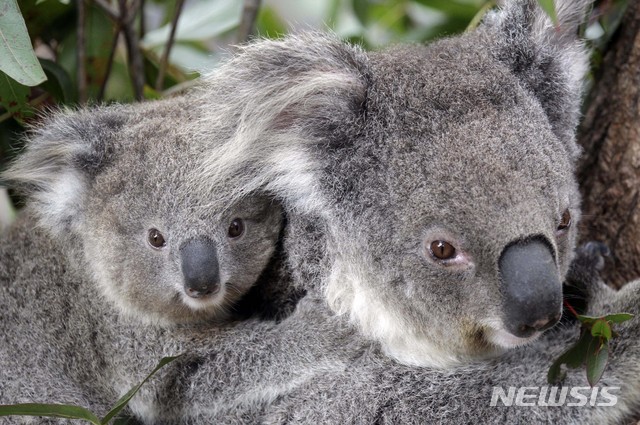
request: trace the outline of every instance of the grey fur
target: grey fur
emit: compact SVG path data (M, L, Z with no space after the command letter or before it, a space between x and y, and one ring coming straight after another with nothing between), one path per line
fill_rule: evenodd
M508 244L535 236L543 237L553 250L559 279L566 276L573 254L580 203L572 168L578 149L573 140L582 73L562 66L570 57L583 64L586 57L573 33L587 2L562 2L560 17L565 32L553 31L533 1L514 0L475 32L425 46L406 46L368 55L329 36L312 34L252 44L209 79L193 103L198 122L194 139L204 141L205 164L194 174L208 179L207 190L198 179L188 185L197 191L209 190L212 205L230 204L260 189L275 195L289 214L283 249L286 256L285 275L275 280L308 291L293 313L279 323L252 320L219 329L195 325L165 329L152 325L127 327L90 311L78 314L78 322L94 316L89 327L100 351L120 341L114 352L131 354L129 361L72 347L73 365L60 364L70 382L83 382L81 395L94 402L123 391L165 354L190 353L164 371L135 398L131 410L145 423L171 423L392 422L531 422L535 419L582 423L616 423L639 405L637 324L625 325L626 338L618 344L604 384L623 386L616 408L501 409L488 407L491 385L543 386L550 359L561 351L576 329L558 329L492 360L507 348L488 339L502 325L499 256ZM589 255L578 276L586 276L593 311L638 310L638 284L632 284L620 295L600 289ZM447 267L430 259L425 242L446 238L465 254L460 267ZM87 370L79 365L96 358L103 360L97 385L84 379ZM567 233L555 234L564 209L569 208L575 221ZM566 383L583 385L577 374L570 374ZM77 280L59 275L53 281L68 284ZM54 332L42 332L41 338L53 338ZM26 239L23 257L31 252Z

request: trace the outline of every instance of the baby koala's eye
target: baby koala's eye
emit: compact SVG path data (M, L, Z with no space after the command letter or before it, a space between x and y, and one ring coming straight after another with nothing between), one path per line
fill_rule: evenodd
M439 260L447 260L453 258L456 254L456 250L454 246L447 242L442 240L435 240L430 245L430 252L432 256Z
M243 220L239 218L234 218L236 219L233 219L229 226L228 231L228 237L234 239L239 237L243 234L245 230L245 226Z
M148 235L148 241L151 246L158 249L162 248L167 245L164 237L160 232L160 231L154 228L153 228L149 230Z
M557 228L558 233L559 232L563 232L570 228L572 221L571 215L569 209L566 209L562 215L560 222Z

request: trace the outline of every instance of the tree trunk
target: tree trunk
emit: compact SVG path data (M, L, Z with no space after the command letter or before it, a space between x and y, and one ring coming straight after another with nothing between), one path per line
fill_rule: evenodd
M618 287L630 280L640 276L640 161L640 1L631 0L622 22L612 39L604 56L579 134L579 141L586 151L577 171L583 192L583 219L581 229L582 240L598 240L608 244L612 254L603 273L605 280Z

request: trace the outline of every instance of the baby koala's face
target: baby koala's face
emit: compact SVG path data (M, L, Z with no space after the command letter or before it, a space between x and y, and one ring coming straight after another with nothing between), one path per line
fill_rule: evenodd
M124 313L147 322L168 323L183 323L223 320L233 309L233 304L252 287L268 264L275 249L281 228L281 208L267 196L251 195L233 204L223 204L198 171L198 145L186 136L165 117L157 117L157 109L150 114L130 120L120 131L108 154L108 158L91 179L90 187L81 204L84 219L79 232L86 262L104 295Z
M122 192L118 193L100 192L97 202L90 203L83 242L85 257L105 295L126 313L146 321L164 323L183 323L223 319L232 309L233 304L253 286L269 262L276 247L281 225L281 209L267 197L253 196L227 208L219 205L208 205L190 196L173 197L171 187L179 189L178 185L158 183L158 192Z

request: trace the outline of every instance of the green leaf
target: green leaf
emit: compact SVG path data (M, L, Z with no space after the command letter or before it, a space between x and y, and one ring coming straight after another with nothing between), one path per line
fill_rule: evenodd
M442 12L451 18L462 19L468 22L477 14L478 10L477 6L470 2L464 2L457 0L415 0L419 3L425 6Z
M34 86L43 82L46 78L33 50L28 32L23 18L17 6L16 0L5 0L0 7L0 59L0 70L21 84L28 86Z
M596 317L583 315L578 315L576 316L579 321L584 324L590 324L600 319L600 317Z
M117 416L113 421L112 425L135 425L139 424L139 422L135 417L125 416Z
M587 357L587 379L591 387L595 386L602 376L607 363L609 350L606 340L598 338L592 340Z
M467 26L466 31L474 30L480 23L489 10L496 6L496 0L491 0L485 2L477 13L476 13Z
M64 68L52 61L44 59L40 59L40 62L48 78L45 82L41 84L41 87L54 97L58 102L65 103L72 103L76 101L76 91L70 76Z
M608 322L603 318L594 322L591 329L591 335L594 337L600 337L605 338L608 342L612 337L612 331L610 326Z
M124 396L119 399L111 410L104 417L101 422L102 424L106 424L119 413L123 410L134 395L138 392L142 385L148 381L156 372L168 364L180 357L179 355L174 357L168 357L162 358L158 364L155 368L144 380L127 392Z
M551 366L547 375L547 379L550 384L555 384L562 380L566 374L566 373L561 370L561 366L565 363L568 368L577 368L581 366L585 363L586 359L587 350L593 338L590 333L585 330L583 330L577 342L557 358Z
M352 5L353 11L359 22L364 25L368 24L369 18L369 2L366 0L352 0Z
M561 367L563 363L559 357L550 367L547 376L547 382L552 385L556 384L563 380L566 376L566 371L563 371Z
M282 37L287 31L286 25L272 8L264 6L260 9L256 23L256 33L262 36L270 38Z
M153 99L154 100L160 99L162 98L162 94L153 88L146 84L145 84L143 88L143 92L144 96L145 99L149 100Z
M108 62L114 35L114 25L104 12L92 2L87 2L87 9L87 26L85 35L86 39L86 57L87 89L89 99L95 99L98 95L101 86L107 76ZM78 80L77 69L77 35L74 30L65 34L58 47L57 64L63 68L75 83L73 94L75 99L76 93L75 88ZM131 90L131 83L125 67L122 63L123 59L117 54L109 78L110 85L117 69L123 69L124 77L115 82L121 92L127 92ZM121 97L121 99L131 99L132 97Z
M78 406L57 404L49 404L27 403L29 404L0 405L0 416L14 416L12 415L47 417L70 419L82 419L97 425L101 425L100 421L93 413L86 409Z
M585 330L582 330L580 337L573 347L572 347L563 354L564 360L568 367L573 368L577 368L581 366L585 363L587 350L593 338L589 332Z
M634 315L629 313L618 313L616 314L612 314L604 316L605 317L603 318L612 323L622 323L631 319L635 316Z
M29 87L20 84L1 71L0 73L0 107L8 112L7 117L17 116L23 113L28 107L28 103L30 91Z
M215 1L187 3L182 12L176 29L175 38L176 43L188 41L201 41L213 39L235 28L239 24L243 2L235 0L213 0ZM141 41L144 48L150 48L156 46L164 46L168 39L171 27L170 23L162 27L148 32Z
M538 2L541 7L547 14L551 19L555 26L559 24L555 6L553 0L538 0Z

